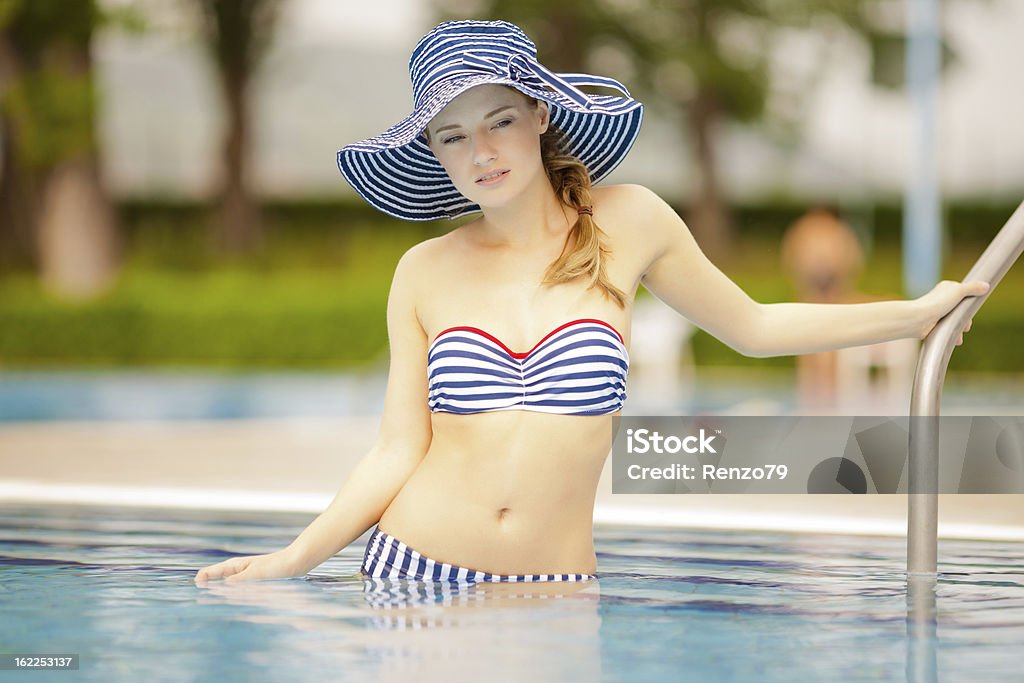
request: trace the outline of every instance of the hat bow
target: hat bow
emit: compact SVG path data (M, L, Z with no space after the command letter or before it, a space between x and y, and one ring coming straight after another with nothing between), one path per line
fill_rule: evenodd
M462 68L468 70L497 75L501 78L509 80L536 88L548 87L571 99L580 106L590 106L592 102L589 96L561 77L536 61L522 54L512 54L506 60L472 52L468 52L463 55Z

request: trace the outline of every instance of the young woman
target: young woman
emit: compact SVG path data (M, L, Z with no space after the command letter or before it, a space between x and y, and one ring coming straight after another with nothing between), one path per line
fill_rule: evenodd
M944 281L919 299L844 305L783 303L763 305L751 299L702 254L682 219L654 193L636 184L591 188L625 157L639 130L643 109L618 82L596 76L552 73L536 62L536 48L517 26L504 22L460 21L440 24L420 40L410 60L416 111L387 132L339 151L341 173L367 201L390 215L409 220L428 220L480 211L478 219L409 249L397 264L387 306L390 366L380 434L327 509L285 549L265 555L234 558L199 570L196 582L302 576L376 525L364 554L362 573L369 577L483 581L584 581L596 576L591 520L597 484L612 441L612 419L625 401L631 305L640 283L681 314L743 354L756 357L809 353L906 337L922 337L964 297L984 294L988 284ZM624 96L584 94L580 86L613 87Z

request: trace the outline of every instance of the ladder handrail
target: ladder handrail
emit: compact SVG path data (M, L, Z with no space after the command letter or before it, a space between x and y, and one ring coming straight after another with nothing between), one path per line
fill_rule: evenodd
M962 281L988 281L991 287L985 294L964 299L937 323L925 339L918 361L911 398L908 485L908 541L907 570L909 574L935 574L937 567L938 420L916 420L915 417L937 417L940 412L942 390L948 364L958 336L965 325L993 292L998 283L1024 250L1024 202L1022 202L994 238Z

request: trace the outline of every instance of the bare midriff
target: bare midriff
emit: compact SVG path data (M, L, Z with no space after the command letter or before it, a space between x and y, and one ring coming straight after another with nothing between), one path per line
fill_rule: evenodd
M612 416L572 416L513 410L469 415L432 413L433 440L425 456L378 522L381 529L430 559L477 570L500 574L595 573L596 567L592 523L597 484L612 442Z

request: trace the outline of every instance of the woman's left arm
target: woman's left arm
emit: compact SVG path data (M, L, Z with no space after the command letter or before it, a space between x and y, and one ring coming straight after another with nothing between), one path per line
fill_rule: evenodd
M763 304L756 302L717 268L700 250L686 225L674 210L654 193L640 186L621 186L631 209L632 222L651 240L651 259L640 281L656 296L695 324L744 355L759 357L803 354L876 343L901 338L924 338L938 321L965 297L984 294L988 289L988 283L941 281L928 293L916 299L850 304L785 303ZM970 320L963 330L970 330Z
M877 343L902 338L924 338L939 320L951 310L965 297L981 295L988 291L988 284L978 281L967 283L952 281L942 281L926 294L916 299L847 304L789 303L762 304L762 331L759 357L802 354ZM963 333L970 329L972 323L969 319L958 339L957 346L963 342Z

